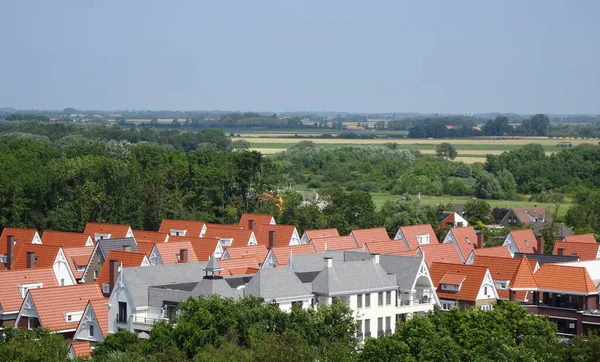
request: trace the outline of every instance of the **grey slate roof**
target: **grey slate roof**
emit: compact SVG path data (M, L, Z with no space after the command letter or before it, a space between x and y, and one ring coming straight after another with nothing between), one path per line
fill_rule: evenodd
M203 296L218 295L225 298L230 298L237 299L241 296L236 290L232 289L225 279L219 277L215 278L205 277L200 281L191 293L196 297L201 295Z
M212 255L211 255L205 269L207 270L205 271L221 271L223 270L220 266L216 258Z
M313 293L330 296L343 295L374 292L388 290L393 290L397 288L396 280L396 276L388 274L380 264L376 264L373 260L349 261L335 264L329 268L324 268L317 276L312 283L312 287Z
M239 299L240 293L230 287L228 283L221 277L214 278L210 277L204 277L200 282L182 283L170 285L156 286L152 286L148 288L149 300L149 306L158 307L162 307L165 302L173 302L177 303L186 300L191 297L218 295L225 298Z
M244 289L244 296L253 296L261 298L267 301L289 298L305 299L312 298L310 290L307 290L301 281L291 269L287 268L266 268L260 270L250 281Z
M292 270L298 273L314 272L319 271L323 269L325 265L323 257L332 257L334 264L344 261L344 251L329 250L325 252L294 255L293 258L293 263Z
M379 256L381 267L389 274L395 274L397 281L397 285L399 289L408 289L412 288L422 262L422 257L418 256L409 256L387 255L383 254ZM345 251L345 261L358 260L363 260L372 259L373 255L363 252Z
M138 252L137 241L133 238L134 237L130 238L102 239L97 242L98 246L98 250L104 260L108 254L109 250L122 250L123 246L129 246L132 252Z
M514 258L521 259L525 255L528 259L532 260L536 260L541 267L543 265L547 263L557 263L575 261L579 260L579 256L565 255L548 255L544 254L524 253L518 253L518 252L514 254Z

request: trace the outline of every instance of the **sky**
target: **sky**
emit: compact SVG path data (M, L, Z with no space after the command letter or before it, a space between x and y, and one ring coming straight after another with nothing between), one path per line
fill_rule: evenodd
M600 114L600 0L427 1L377 0L280 1L154 1L148 0L46 1L1 0L0 5L0 106L24 109L61 109L65 108L113 110L117 109L186 110L397 112L444 113L498 112L572 114Z

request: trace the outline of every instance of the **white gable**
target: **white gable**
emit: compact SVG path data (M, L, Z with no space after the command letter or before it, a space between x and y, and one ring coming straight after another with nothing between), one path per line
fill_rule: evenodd
M150 256L149 261L150 265L159 265L163 264L163 262L160 256L159 250L158 249L156 245L154 245L150 254Z
M484 277L477 296L476 300L489 299L498 299L498 294L495 285L488 268Z
M59 248L59 251L55 260L53 264L53 270L59 286L64 286L73 285L77 282L70 268L66 257L62 248Z
M450 230L446 235L442 243L455 243L456 245L456 240L453 235L452 230Z
M135 237L134 236L131 228L129 227L127 232L125 236L127 238Z
M476 258L474 251L471 251L466 261L465 260L465 264L470 265L468 264L473 264L475 260L475 256Z
M42 244L42 241L37 231L36 231L32 240L32 244Z
M150 263L147 257L145 255L140 266L149 266L150 264Z
M247 244L249 246L253 246L258 245L258 243L255 236L254 232L251 232L251 234Z
M202 229L201 229L199 237L201 238L204 237L205 234L207 230L206 224L203 224Z
M274 217L271 217L270 223L268 224L272 225L276 225L276 223Z
M506 238L502 245L503 246L508 246L511 254L511 257L514 257L514 253L519 252L518 248L511 234L509 233Z
M94 246L94 243L91 237L89 235L86 240L85 246L87 247L90 246Z
M300 241L301 241L301 244L308 244L310 241L306 232L304 232L304 233Z
M299 234L296 228L294 228L292 236L290 240L290 241L289 245L291 246L296 245L300 245L300 239Z
M277 261L271 249L269 251L261 268L274 268L276 264L277 266Z
M94 311L90 303L88 303L79 324L77 328L73 339L78 340L86 340L96 342L103 342L104 340L101 329ZM90 333L93 329L93 335Z
M18 315L15 322L15 326L19 324L21 317L24 317L39 318L36 308L30 293L27 293L24 300Z
M216 245L215 252L214 250L213 255L217 258L221 258L222 255L224 250L223 246L219 240Z

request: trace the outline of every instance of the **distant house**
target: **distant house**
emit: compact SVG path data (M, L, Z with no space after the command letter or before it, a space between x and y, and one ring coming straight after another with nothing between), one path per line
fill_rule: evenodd
M353 230L349 235L355 240L356 244L360 247L366 243L371 242L385 241L389 241L390 239L385 228L381 227L382 228L359 229Z
M435 244L439 244L437 237L430 224L426 224L422 225L416 225L404 226L400 227L394 239L403 241L407 250L416 250L419 246L424 245Z
M238 225L244 228L250 229L256 232L261 225L276 225L275 219L272 215L268 214L254 214L244 213L241 217Z
M165 233L171 236L183 236L187 237L198 238L203 237L207 229L205 221L174 220L168 219L164 219L161 223L159 230L160 233Z
M535 207L533 208L513 208L509 210L500 223L501 225L506 227L526 225L544 224L552 222L552 218L549 214L546 208L542 207Z
M108 239L99 239L96 244L89 258L85 271L84 271L81 279L86 283L90 283L95 282L98 278L99 273L102 268L110 250L118 250L138 252L137 241L132 237L130 238Z
M133 237L133 231L129 225L121 224L112 224L100 223L88 222L84 230L83 234L89 235L96 241L104 239L125 238L129 238Z
M338 230L334 228L329 229L307 230L306 230L303 235L301 239L301 243L304 244L309 244L312 239L317 238L321 238L336 237L340 236Z
M512 230L507 236L502 246L508 246L512 257L516 252L525 253L543 253L544 245L544 239L540 236L536 236L531 229L526 229L522 230Z
M347 131L364 131L365 129L364 127L360 126L344 126L344 130Z
M465 220L462 216L455 212L448 212L444 211L442 215L443 219L440 223L439 226L442 230L448 227L465 227L469 226L469 224L466 219Z

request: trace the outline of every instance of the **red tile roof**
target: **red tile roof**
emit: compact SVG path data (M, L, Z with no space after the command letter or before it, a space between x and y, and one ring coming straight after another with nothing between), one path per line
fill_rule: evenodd
M323 252L327 250L345 250L354 249L358 248L358 246L353 238L349 236L335 236L333 237L313 238L311 242L314 245L317 252Z
M20 309L23 299L21 295L20 286L30 284L42 283L42 288L57 287L58 285L55 275L52 268L34 268L36 269L13 270L0 272L0 305L2 312L7 313L17 311Z
M562 253L569 256L573 255L577 255L580 261L593 260L597 258L599 250L600 244L596 243L583 242L565 241L558 241L554 244L553 255L559 255L559 249L562 249Z
M226 250L227 254L231 259L246 258L246 257L250 258L254 258L260 262L258 263L262 263L267 255L268 249L263 245L252 245L254 246L234 247L227 247Z
M417 225L403 226L399 228L401 232L404 240L408 245L408 250L416 250L420 245L417 237L422 236L429 235L429 244L422 244L425 245L432 245L439 244L437 237L431 225L429 224L425 224L423 225Z
M514 275L522 261L518 259L502 257L501 258L492 256L477 256L473 264L471 265L482 266L487 267L490 271L493 280L500 280L509 281ZM526 259L528 263L533 263L534 268L536 261L532 260Z
M356 240L357 244L362 247L363 244L371 242L386 241L390 240L389 236L385 228L381 227L382 228L359 229L353 230L350 235Z
M94 239L96 238L96 234L110 234L110 238L123 238L127 237L127 233L131 229L129 225L121 224L95 223L93 222L88 222L85 228L83 233L90 236Z
M27 268L27 252L34 252L37 259L34 268L49 268L53 267L54 263L61 248L57 246L38 244L17 244L12 268L15 270Z
M95 247L79 247L77 248L71 248L63 249L70 268L73 275L76 279L81 279L83 276L84 270L79 271L78 267L85 269L88 263L90 257Z
M31 229L13 228L5 227L0 236L0 254L7 254L7 236L12 235L15 239L17 241L16 245L23 243L31 244L37 232L35 229Z
M585 294L593 294L597 293L595 284L587 272L586 267L560 265L547 263L541 266L539 270L534 275L536 281L539 289L546 291L565 292Z
M222 275L233 275L246 274L246 270L259 270L260 266L258 260L254 258L240 258L236 259L223 259L219 260L219 265L223 270ZM241 271L245 271L242 274Z
M486 273L488 269L486 267L470 265L466 265L447 263L433 262L430 269L430 275L433 282L437 289L436 293L440 299L462 300L464 301L475 302ZM464 276L465 278L458 292L442 290L440 285L442 280L447 274ZM454 278L449 276L448 278Z
M287 265L288 261L289 261L290 255L294 255L315 253L317 252L314 244L303 244L301 245L289 246L275 247L271 249L271 251L275 257L276 261L277 261L277 265Z
M169 234L164 232L159 232L139 230L133 230L133 234L137 242L162 243L168 242Z
M511 279L510 288L514 290L521 289L534 290L538 285L533 272L534 268L531 265L533 260L528 260L526 256L522 256L521 260L517 269Z
M103 336L105 337L108 335L109 321L109 308L106 304L106 299L95 299L89 301L88 304L92 307Z
M195 255L196 253L197 260L202 261L208 261L210 256L214 254L217 248L218 240L206 240L198 238L199 239L191 239L190 241L194 250Z
M497 257L510 258L512 257L508 246L498 246L494 247L486 247L479 249L474 249L474 251L476 258L480 256L492 256Z
M237 226L235 228L227 227L212 227L207 229L206 233L202 239L213 239L217 240L224 239L232 239L231 245L240 246L247 246L253 234L253 230L243 229Z
M107 299L103 297L99 286L94 283L89 284L78 284L70 286L34 289L28 291L31 296L37 312L41 326L52 331L61 331L74 330L77 328L79 321L66 322L66 314L72 312L83 312L89 300L94 300L99 299L106 301Z
M74 340L70 342L70 344L71 348L76 358L77 357L86 358L91 357L92 353L91 343L89 341L81 340Z
M589 233L587 234L573 235L565 236L563 239L564 242L570 242L585 243L598 244L594 236L594 234Z
M308 241L312 240L314 238L320 238L335 237L340 236L338 230L334 228L329 228L331 229L323 229L307 230L306 229L305 234L308 239Z
M171 231L174 230L180 231L181 230L186 230L185 237L200 237L201 231L205 225L204 221L178 220L163 219L159 228L159 232L164 233L171 235Z
M424 258L429 267L434 262L443 262L447 263L464 264L459 253L454 244L431 244L429 245L422 245L416 248Z
M401 240L390 240L386 241L370 242L364 244L362 247L365 252L382 254L395 255L416 255L416 251L407 251L404 244Z
M159 253L163 264L176 264L180 262L178 258L181 249L188 249L188 258L187 262L198 262L192 243L188 241L183 241L185 242L169 243L155 244L155 247Z
M259 226L257 231L255 235L259 245L263 245L269 248L269 231L275 231L275 236L274 247L286 246L290 246L289 245L296 229L294 225L274 225L264 224Z
M241 227L250 229L249 224L249 220L254 220L254 230L257 230L261 225L270 224L274 219L272 215L266 214L255 214L243 213L238 224Z
M496 281L508 281L507 287L510 289L497 289L498 294L501 299L509 300L509 290L516 290L521 292L516 293L513 298L516 300L522 301L527 297L527 293L522 293L521 291L532 291L537 289L537 285L533 273L537 260L529 259L525 256L521 259L505 258L501 258L490 256L477 256L473 265L488 267L493 280Z
M444 284L460 286L465 279L466 279L466 275L452 274L445 274L439 282L439 284Z
M137 240L136 238L138 252L143 253L147 256L149 257L153 248L154 248L155 243L147 240ZM163 243L157 243L160 244L165 244Z
M450 229L448 233L451 235L456 242L462 255L465 260L467 260L471 252L474 248L477 242L477 235L473 227L469 226L470 227L458 227Z
M524 253L535 253L535 248L537 248L537 241L535 235L531 229L525 229L523 230L512 230L509 234L513 239L517 247L519 252Z
M142 263L146 257L145 253L135 252L130 252L118 250L110 250L104 263L99 273L97 281L98 285L102 286L104 283L108 283L109 281L110 260L117 260L121 263L123 267L137 267L142 265Z
M43 234L41 238L43 244L46 245L60 246L64 248L68 248L85 247L88 242L91 242L91 248L94 245L93 238L89 235L81 233L73 232L51 231L47 230Z

